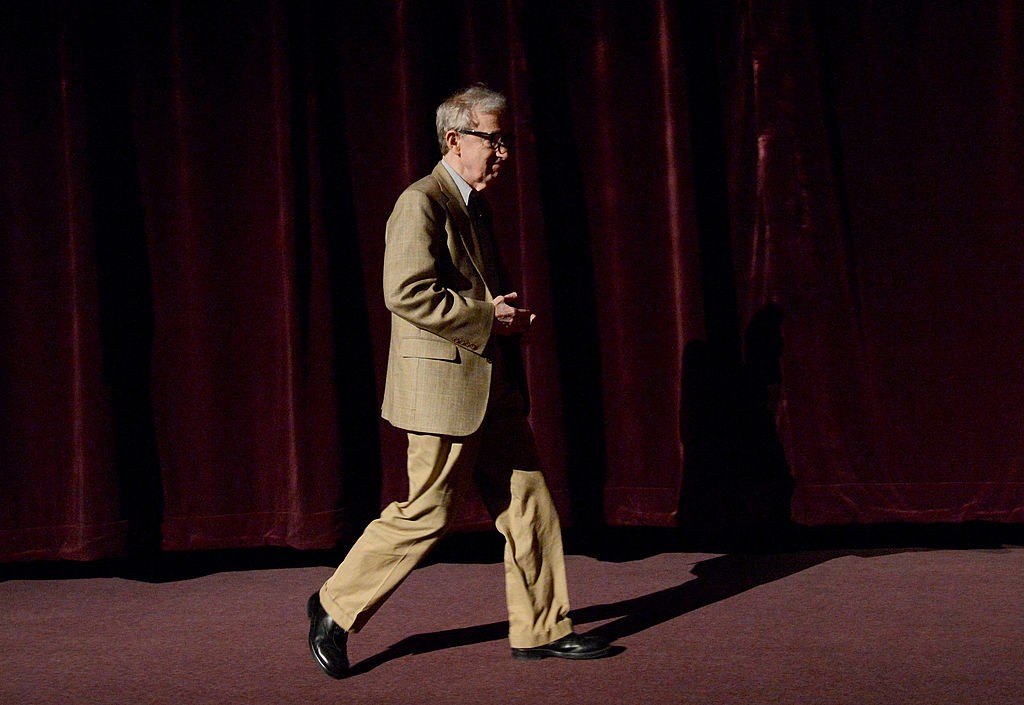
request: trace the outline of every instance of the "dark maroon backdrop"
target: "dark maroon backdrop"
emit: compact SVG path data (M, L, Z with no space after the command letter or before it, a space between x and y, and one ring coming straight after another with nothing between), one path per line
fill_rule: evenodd
M495 190L500 239L520 291L541 319L526 351L535 426L565 523L661 526L769 520L785 513L801 524L900 521L1024 521L1024 296L1024 137L1024 16L1017 3L768 1L698 2L253 2L9 2L0 12L0 560L91 559L152 548L331 547L404 491L402 435L378 421L388 330L379 290L384 222L397 193L436 162L432 108L456 88L480 79L508 94L515 108L515 169ZM480 505L463 512L463 527L487 524Z

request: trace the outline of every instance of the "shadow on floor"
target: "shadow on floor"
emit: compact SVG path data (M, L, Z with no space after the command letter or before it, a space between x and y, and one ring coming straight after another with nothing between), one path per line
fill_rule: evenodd
M766 583L784 578L829 560L852 553L848 551L817 551L792 554L768 555L740 554L719 556L698 563L684 581L678 585L631 599L574 610L571 615L574 623L578 626L600 621L613 620L590 631L615 641ZM389 661L407 656L503 639L507 636L508 624L502 621L468 627L413 635L405 638L378 654L353 665L350 676L368 672ZM904 548L863 553L875 555L898 552Z
M922 550L994 548L1024 543L1024 527L996 525L838 527L820 530L792 529L784 536L776 534L774 551L761 541L754 550L739 550L699 561L680 584L631 599L573 610L571 617L577 626L606 621L590 632L615 641L755 588L788 577L831 560L849 556L868 558ZM615 530L605 537L567 535L569 553L586 553L606 562L636 560L667 552L689 552L708 549L687 545L675 531L653 529ZM462 628L412 635L401 640L382 652L354 665L350 675L365 673L389 661L411 655L504 639L507 635L507 622L502 621ZM462 538L449 543L439 560L446 560L445 552L458 555ZM494 562L500 554L493 552L494 546L486 539L475 549L488 548Z

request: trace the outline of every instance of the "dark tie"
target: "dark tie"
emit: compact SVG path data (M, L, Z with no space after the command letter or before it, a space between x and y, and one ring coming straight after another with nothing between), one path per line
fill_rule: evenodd
M499 267L498 266L496 249L493 238L489 206L483 196L474 191L470 196L468 207L472 222L472 226L479 250L480 261L479 265L488 286L494 294L498 294L500 286L498 278Z
M485 198L475 191L470 196L468 207L480 257L479 267L492 295L508 293L501 282L501 268L493 234L490 208ZM510 356L506 348L515 344L511 338L496 338L488 346L486 354L493 364L491 395L491 400L505 400L504 403L514 403L507 400L512 398L522 405L521 398L511 384L508 370L509 360L514 361L520 359L515 355Z

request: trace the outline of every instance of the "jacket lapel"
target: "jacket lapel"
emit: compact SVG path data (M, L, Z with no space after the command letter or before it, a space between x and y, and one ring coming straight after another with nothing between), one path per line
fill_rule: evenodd
M477 227L473 222L468 209L456 184L444 166L439 162L435 167L432 174L439 185L445 201L444 206L454 225L454 230L481 280L489 296L493 298L490 278L487 275L488 269L481 245L481 237L490 237L485 233L478 233Z

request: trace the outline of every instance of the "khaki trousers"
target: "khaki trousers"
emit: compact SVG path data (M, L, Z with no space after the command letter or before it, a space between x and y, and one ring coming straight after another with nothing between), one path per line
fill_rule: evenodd
M409 433L408 463L409 499L391 504L366 529L320 592L321 602L330 616L345 630L357 633L443 535L460 501L474 484L505 540L504 565L510 643L513 648L532 648L562 638L572 631L559 520L539 465L535 442L520 403L497 403L489 413L480 430L467 438Z

